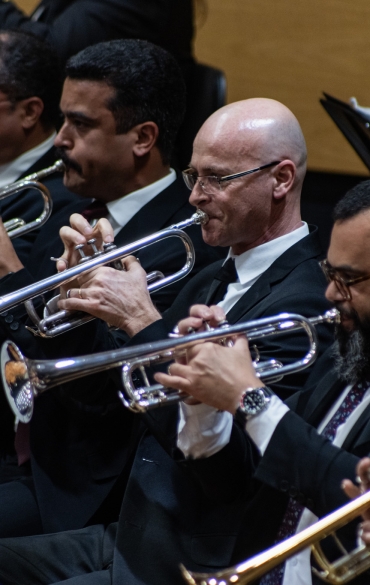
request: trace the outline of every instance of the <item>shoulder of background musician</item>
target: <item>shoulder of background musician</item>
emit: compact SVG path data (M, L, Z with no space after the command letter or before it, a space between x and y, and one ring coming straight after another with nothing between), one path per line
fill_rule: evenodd
M40 228L35 229L28 233L12 240L13 245L22 263L28 268L30 272L35 273L39 268L39 263L30 264L32 256L33 247L39 235L47 234L43 242L44 250L48 247L50 234L47 224L56 216L60 217L60 226L56 225L54 229L58 232L59 228L63 225L62 221L69 221L64 211L66 207L70 204L81 200L81 197L69 191L63 184L63 174L56 172L44 178L42 182L48 189L52 198L53 204L51 216L46 224ZM40 216L44 207L44 203L41 194L37 191L33 189L26 189L16 195L7 197L0 202L0 213L4 222L14 218L22 218L28 223ZM21 176L21 178L50 166L54 163L57 158L56 150L52 148ZM42 245L37 253L42 254Z

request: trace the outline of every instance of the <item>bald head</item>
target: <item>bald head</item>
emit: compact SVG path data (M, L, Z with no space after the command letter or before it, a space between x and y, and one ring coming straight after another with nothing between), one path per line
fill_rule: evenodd
M231 246L235 255L290 232L302 225L300 211L300 196L306 168L306 146L298 121L289 109L275 100L258 98L241 101L226 106L215 112L203 125L194 141L191 163L193 174L199 177L190 196L190 202L207 213L211 220L201 229L206 242L212 245ZM209 177L218 177L220 182L210 181Z
M197 141L211 143L218 149L222 149L223 153L235 160L235 156L239 160L246 157L257 166L276 160L288 159L294 162L297 170L297 178L296 183L301 184L305 175L307 154L305 141L298 121L291 111L281 103L271 99L263 98L254 98L233 103L221 108L208 118L200 130L196 139L195 146Z

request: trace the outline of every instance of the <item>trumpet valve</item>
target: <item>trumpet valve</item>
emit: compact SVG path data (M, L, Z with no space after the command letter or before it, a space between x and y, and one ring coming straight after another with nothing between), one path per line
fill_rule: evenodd
M89 240L88 239L87 244L92 247L93 253L92 258L102 255L104 252L105 251L100 251L95 244L96 240L97 239L93 238Z
M86 255L84 251L84 244L79 244L75 246L75 251L78 251L80 255L79 265L80 264L84 262L85 262L91 258L91 256Z

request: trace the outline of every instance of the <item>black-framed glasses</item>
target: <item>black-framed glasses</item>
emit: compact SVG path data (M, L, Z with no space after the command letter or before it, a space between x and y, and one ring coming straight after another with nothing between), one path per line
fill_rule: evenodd
M282 161L275 161L253 169L229 175L218 177L214 175L204 176L200 176L191 168L184 170L182 173L185 184L192 191L198 181L199 185L204 193L212 195L213 194L221 189L221 184L227 181L233 180L233 179L248 175L273 166L278 164Z
M334 282L339 292L346 300L350 301L352 297L350 289L350 286L364 281L370 279L370 274L348 279L343 277L339 274L337 269L333 268L329 263L327 259L319 262L319 264L325 276L329 282Z

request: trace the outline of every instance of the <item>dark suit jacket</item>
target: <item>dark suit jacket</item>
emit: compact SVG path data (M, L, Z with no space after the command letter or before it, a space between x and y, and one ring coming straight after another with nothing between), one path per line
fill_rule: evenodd
M43 207L43 201L40 194L34 190L24 190L16 195L10 196L0 201L0 214L4 222L16 217L19 217L28 222L33 220L41 214ZM67 206L73 204L81 200L81 197L69 191L63 184L63 174L59 172L55 172L42 180L42 182L48 189L52 197L53 203L52 215L49 221L56 215L59 217L63 216L63 209ZM29 261L32 248L41 228L33 230L27 234L13 239L12 242L17 254L21 261L32 274L38 270L38 262L31 264ZM50 166L59 158L53 146L31 167L17 178L21 179L32 173L37 172Z
M0 29L19 28L30 31L47 40L54 46L63 62L73 55L88 46L99 42L122 38L145 39L166 49L178 59L185 73L191 63L193 27L192 0L179 0L175 2L171 0L42 0L40 5L43 9L37 22L32 21L18 10L12 2L0 1Z
M82 527L88 522L108 495L124 468L131 451L130 442L132 417L118 400L115 390L104 375L85 378L69 388L52 390L37 399L31 426L32 469L43 526L46 532ZM0 316L4 338L12 338L28 356L36 358L79 355L112 348L110 338L106 334L106 328L96 320L57 338L38 341L23 327L23 308L21 307ZM188 203L188 191L180 178L141 209L119 233L115 240L118 245L125 244L191 216L195 209ZM148 248L137 254L146 270L160 269L165 273L172 272L183 265L184 257L183 246L169 239L155 245L156 250ZM53 222L45 224L43 239L38 237L30 258L38 261L39 271L37 277L45 276L55 268L48 258L60 254L63 248ZM200 226L195 226L187 231L193 239L196 250L196 271L213 261L219 251L203 244ZM17 289L32 282L32 277L25 269L4 279L0 291ZM158 306L168 307L182 285L182 281L164 289L157 297ZM69 211L76 211L86 206L86 202L80 202ZM98 516L105 519L115 513L110 509ZM113 510L119 510L120 499ZM49 245L45 251L45 241Z
M176 447L177 411L175 406L151 411L144 417L148 430L143 434L136 453L123 501L118 527L113 569L113 585L123 580L131 585L159 585L165 583L180 585L182 581L178 566L181 561L191 570L210 572L243 560L255 543L254 519L260 513L265 520L263 505L255 510L250 503L260 484L250 477L260 460L253 444L244 437L242 428L234 424L230 442L222 451L209 458L196 460L185 460ZM312 315L322 312L328 307L323 295L325 283L316 260L320 252L315 231L283 254L260 278L228 314L231 323L274 314L287 310ZM217 262L204 270L182 291L161 322L157 322L136 336L130 343L136 343L164 337L178 319L186 315L189 305L206 300L213 277L221 265ZM300 337L267 340L263 350L267 356L292 356L305 345ZM321 338L328 343L328 331L324 330ZM264 535L263 523L256 536ZM281 394L288 392L286 388L278 388ZM145 550L145 564L141 561ZM166 554L160 554L164 547Z
M309 235L282 254L231 309L227 315L229 323L235 323L274 315L288 311L309 317L319 315L330 307L324 296L326 283L317 261L321 254L316 227ZM163 339L179 320L187 316L189 306L198 303L205 303L213 286L212 281L223 261L219 261L207 267L183 289L169 310L164 314L164 319L153 324L134 337L130 343L135 344L156 339ZM308 347L307 336L298 333L264 338L256 344L262 358L272 358L281 359L286 363L294 360L305 353ZM274 385L274 390L283 398L302 388L307 376L307 370L287 377L283 381ZM320 353L331 343L332 335L330 327L319 326Z

